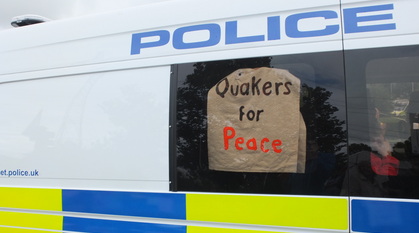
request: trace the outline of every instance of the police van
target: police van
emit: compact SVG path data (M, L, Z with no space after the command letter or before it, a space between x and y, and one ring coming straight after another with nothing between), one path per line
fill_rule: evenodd
M416 217L419 213L419 40L418 13L419 1L324 0L316 1L249 0L211 1L173 0L151 3L108 13L63 20L56 20L0 31L0 232L129 232L166 233L359 232L416 232L419 227Z

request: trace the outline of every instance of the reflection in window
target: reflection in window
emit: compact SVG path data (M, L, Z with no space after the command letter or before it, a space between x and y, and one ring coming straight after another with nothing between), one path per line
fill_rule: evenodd
M185 191L200 191L225 192L336 195L340 195L344 171L346 166L346 154L345 107L343 77L343 61L341 52L322 53L242 59L176 65L177 90L176 105L176 166L176 173L172 179L175 184L171 189ZM300 146L288 156L304 155L303 163L297 170L285 170L280 167L275 169L255 168L254 169L210 168L209 158L221 148L209 149L214 140L210 133L214 120L221 122L216 130L222 137L223 129L226 136L232 139L225 145L238 151L250 151L249 156L254 155L261 156L266 152L277 152L285 149L285 143L274 138L262 137L266 130L253 126L248 131L234 131L226 125L234 124L228 120L234 118L238 121L246 119L256 121L258 113L261 121L269 114L266 107L260 107L265 100L253 102L252 98L244 99L240 106L222 108L221 105L226 105L226 101L215 92L209 96L221 97L218 105L208 100L210 90L219 85L232 84L235 78L223 79L231 75L239 75L240 71L250 72L248 78L251 85L261 80L259 88L269 94L276 85L285 95L289 92L286 86L287 81L281 76L276 79L261 78L260 73L264 71L287 72L300 81L298 91L297 111L294 118L304 127L291 132L295 133L302 132L306 135L294 137L293 143L299 142ZM292 114L286 108L273 112L276 117ZM246 93L247 85L242 83L232 91L233 95L237 90ZM253 137L254 131L259 131L260 137ZM281 99L268 104L280 104ZM230 114L231 118L223 119ZM273 125L274 119L268 125ZM237 135L242 132L247 135ZM302 119L298 121L300 114Z
M413 47L407 47L375 49L352 51L348 52L346 57L347 65L348 106L349 156L350 160L348 178L349 186L343 191L352 195L384 197L398 197L419 198L419 189L416 184L419 178L419 82L419 48Z

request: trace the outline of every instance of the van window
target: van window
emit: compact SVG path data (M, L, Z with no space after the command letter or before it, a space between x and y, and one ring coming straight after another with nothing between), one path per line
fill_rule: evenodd
M179 64L173 66L175 90L172 104L174 128L172 154L173 159L172 190L191 191L291 194L340 195L346 164L346 133L343 58L342 52L324 52L318 53L289 55Z
M405 46L403 47L383 48L348 51L345 55L347 75L349 151L349 172L345 183L349 184L343 191L349 194L359 196L411 198L419 198L419 189L416 184L419 178L419 65L419 46Z

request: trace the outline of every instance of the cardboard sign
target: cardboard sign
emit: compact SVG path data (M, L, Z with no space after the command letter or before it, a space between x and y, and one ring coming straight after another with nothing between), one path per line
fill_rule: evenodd
M209 168L213 170L237 172L273 172L304 173L306 156L306 127L300 112L300 80L285 70L269 68L259 68L257 69L239 69L226 77L209 90L208 95L207 113L208 117L208 146Z

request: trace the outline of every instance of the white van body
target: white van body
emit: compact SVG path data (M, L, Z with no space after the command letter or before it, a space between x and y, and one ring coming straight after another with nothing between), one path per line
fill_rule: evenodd
M213 61L244 58L402 46L418 45L419 37L418 17L419 1L323 0L318 1L248 0L210 1L174 0L148 4L108 13L55 21L0 31L0 205L0 226L6 232L33 232L42 231L65 232L136 232L207 232L357 232L350 217L352 200L371 200L365 197L235 193L193 192L171 188L172 131L174 126L171 107L173 92L173 65L203 61ZM207 197L233 202L243 198L249 201L254 215L242 219L209 217L210 207L204 203ZM293 220L250 221L261 213L276 213L268 205L256 210L257 203L270 203L271 198L277 198L283 217L286 212ZM324 215L317 218L312 206L321 206L322 202L330 204L328 212L338 224L334 225ZM296 219L300 215L314 217L309 221ZM288 207L283 203L307 203ZM131 205L133 212L121 211ZM137 212L142 208L151 210L145 213ZM392 199L372 198L381 201L392 201ZM239 208L230 215L241 214ZM103 228L88 228L89 224ZM416 198L405 202L417 203ZM174 208L166 211L157 208ZM152 199L158 203L153 208ZM98 210L102 204L104 211Z

